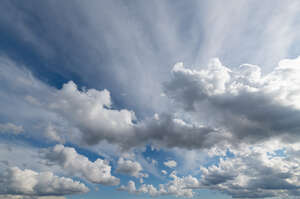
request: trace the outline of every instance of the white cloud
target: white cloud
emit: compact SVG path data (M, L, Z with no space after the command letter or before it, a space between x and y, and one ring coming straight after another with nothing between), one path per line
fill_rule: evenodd
M62 143L66 142L64 140L59 134L53 125L51 123L46 127L45 132L45 136L51 140L61 143Z
M111 167L108 161L98 158L96 161L92 162L86 157L77 153L75 149L70 147L65 147L62 145L57 145L52 148L43 151L43 156L48 160L50 164L53 163L57 164L63 168L67 172L72 175L76 176L81 177L93 183L101 184L106 185L118 185L120 180L116 177L111 175Z
M72 179L63 177L59 177L50 172L44 172L38 173L34 171L26 169L22 170L17 167L6 168L8 169L1 173L0 190L0 195L18 195L45 196L49 196L54 195L54 196L74 194L77 193L84 193L90 190L83 184L77 181L73 181Z
M40 157L39 152L40 148L33 147L29 145L22 141L13 141L1 140L0 143L0 172L2 168L11 167L15 167L15 166L21 169L27 168L38 172L45 171L50 171L54 173L62 173L59 171L55 168L49 168L47 165L43 164L44 158Z
M84 90L82 91L78 90L77 85L71 81L66 84L64 84L62 89L57 91L55 97L49 106L53 110L58 113L71 123L80 129L83 133L82 137L87 143L96 144L100 140L105 139L115 142L125 138L122 136L125 132L127 135L132 132L133 120L135 120L134 112L123 109L124 110L115 110L110 108L112 104L109 91L106 90L100 91L93 89Z
M171 113L162 114L157 117L146 118L136 121L134 112L124 109L117 110L112 108L112 102L110 94L107 90L86 89L79 89L75 83L71 81L63 85L61 89L57 89L49 86L38 80L27 70L18 66L9 59L0 57L1 71L1 81L3 88L0 92L0 98L3 103L3 108L1 114L1 118L12 118L18 123L22 124L26 129L26 133L36 138L44 137L59 142L70 142L78 144L82 144L95 145L102 141L106 141L111 144L115 144L124 149L128 149L150 143L165 147L200 148L210 147L221 140L226 140L227 132L219 132L219 130L211 127L200 125L196 122L192 124L185 122ZM34 99L35 103L24 101L25 96L33 96L29 99ZM11 114L18 111L18 114Z
M195 178L189 175L190 176L182 177L178 177L175 172L172 172L169 176L173 179L166 184L160 184L158 189L154 186L151 184L143 184L137 189L134 182L133 181L129 181L126 187L123 185L118 188L118 190L123 191L128 191L129 193L136 194L148 194L152 196L173 195L179 197L193 197L194 195L192 188L195 187L199 186L199 181Z
M148 177L148 174L143 173L141 172L143 169L140 163L131 160L127 160L121 157L118 161L117 164L116 172L128 175L133 176L137 178L141 178Z
M18 126L12 123L7 123L3 124L0 124L0 133L9 133L18 134L24 131L23 127L22 126Z
M239 69L235 70L231 70L225 66L217 59L212 59L206 68L199 70L193 70L184 67L182 63L176 64L172 71L172 80L165 84L165 93L172 99L179 104L183 105L184 112L191 120L204 121L231 134L232 138L229 135L226 139L233 142L243 141L250 142L256 142L274 136L289 138L292 140L298 139L297 133L300 128L300 88L299 71L300 58L290 60L284 60L280 61L278 66L271 72L265 75L261 75L260 67L247 64L241 65Z
M171 168L175 168L177 166L177 162L173 160L168 160L170 161L165 161L163 164L168 167Z
M167 175L167 171L165 170L161 170L161 172L163 175Z
M201 179L198 185L201 188L216 190L230 195L235 198L253 198L276 197L299 196L300 192L300 172L299 168L300 164L298 144L287 144L283 143L278 140L271 140L262 144L250 145L245 145L240 148L232 148L228 149L235 155L231 158L221 157L219 164L206 167L201 167L202 173Z

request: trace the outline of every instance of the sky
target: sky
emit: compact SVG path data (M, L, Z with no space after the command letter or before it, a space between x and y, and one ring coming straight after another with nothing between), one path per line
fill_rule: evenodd
M300 197L300 9L300 2L296 0L258 0L248 1L222 0L184 1L177 0L129 1L113 0L67 1L51 0L39 1L29 0L25 1L1 0L0 5L0 199L148 199L152 198L163 199L187 198L208 199L250 198L295 199Z

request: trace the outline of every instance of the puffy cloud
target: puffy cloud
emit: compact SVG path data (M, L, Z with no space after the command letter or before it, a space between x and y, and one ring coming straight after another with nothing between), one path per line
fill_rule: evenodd
M125 109L119 110L110 109L111 103L110 93L106 90L100 91L93 89L80 91L74 82L67 82L62 89L58 91L50 104L50 108L62 116L66 120L75 126L80 130L82 138L87 144L95 144L103 140L113 143L117 143L124 148L128 148L151 142L158 143L164 146L171 147L198 148L205 147L209 147L228 135L224 132L220 132L216 129L195 124L189 124L168 114L162 115L158 118L156 117L143 120L134 124L135 116L134 112Z
M54 98L49 104L50 108L62 116L73 125L79 128L81 132L83 132L82 138L89 144L94 144L105 139L112 142L121 142L125 133L128 137L132 131L131 128L135 119L134 112L125 109L117 110L111 108L112 103L109 91L106 90L100 91L93 89L84 90L82 91L78 90L77 85L71 81L63 85L62 89L57 91Z
M128 175L133 176L137 178L149 177L148 176L148 175L144 173L141 172L143 169L140 163L130 160L126 160L122 157L118 159L116 172Z
M87 89L79 89L75 83L71 81L63 85L61 89L56 89L45 84L34 77L27 69L19 67L9 59L0 57L1 70L0 79L3 88L0 92L0 98L4 107L1 112L1 117L21 124L27 129L27 133L40 139L41 133L39 132L44 132L43 136L49 139L60 142L73 142L71 143L94 145L102 141L106 141L112 144L115 144L125 149L143 145L147 143L154 143L165 147L196 148L206 148L219 142L224 140L228 134L220 129L201 125L196 122L192 124L188 123L169 113L158 115L152 118L146 118L136 121L135 115L132 111L125 109L118 110L113 108L112 101L109 91L105 90ZM20 114L11 114L17 112Z
M92 162L86 157L77 153L75 149L70 147L65 147L62 145L57 145L52 148L43 151L43 155L49 162L49 164L57 164L61 166L64 170L72 175L78 176L83 178L93 183L105 185L118 185L120 180L114 176L111 175L111 167L108 161L104 160L98 158L96 161Z
M182 63L176 64L172 71L172 79L165 84L165 93L177 103L181 104L193 120L199 121L206 121L216 127L231 133L233 136L233 143L236 139L251 142L255 142L266 139L273 136L280 136L287 140L293 141L298 139L298 134L300 127L300 106L299 102L300 96L300 82L299 78L300 72L299 68L300 62L300 57L293 60L284 60L280 61L278 66L271 72L265 75L261 75L260 67L248 64L241 65L237 70L231 70L225 66L217 59L212 59L206 68L198 70L185 68Z
M77 181L73 181L72 179L63 177L59 177L50 172L44 172L38 173L34 171L26 169L22 170L17 167L6 168L8 169L1 173L0 188L0 195L17 195L40 196L52 196L50 195L56 196L73 194L80 193L84 193L90 190L83 184Z
M167 171L165 170L161 170L161 172L163 175L167 175Z
M137 136L130 141L138 144L138 141L144 143L148 141L163 147L174 148L174 147L190 149L201 148L209 148L228 139L229 133L219 129L207 126L202 125L197 122L193 123L188 123L177 117L169 114L161 114L158 120L154 118L155 119L146 120L138 124L136 128L136 132Z
M14 105L5 106L1 114L5 119L13 118L35 136L40 136L39 132L43 130L45 137L61 142L67 141L75 143L97 144L103 140L126 149L150 143L169 148L201 149L214 147L218 145L229 143L235 143L239 140L247 142L257 142L273 136L281 136L286 141L295 141L297 137L300 116L298 99L299 83L297 76L299 72L297 65L300 59L281 61L278 67L271 73L262 76L258 66L246 64L236 70L232 70L222 65L218 59L213 59L206 69L198 70L187 69L180 63L175 65L172 71L172 79L164 86L167 96L177 102L184 105L185 110L176 108L174 113L157 114L152 118L144 118L140 120L136 120L134 112L126 109L114 110L109 91L92 89L79 89L75 83L71 81L63 85L62 89L56 89L48 86L38 80L26 70L17 68L11 61L2 58L0 63L3 65L1 82L5 91L0 96L3 102ZM6 107L16 107L20 113L16 116L11 115L12 110ZM30 102L24 101L27 96L32 96ZM11 74L15 74L14 79Z
M189 176L182 177L178 177L175 172L172 172L169 176L173 179L166 184L160 184L158 189L152 185L150 184L143 184L137 189L134 182L133 181L129 181L126 187L123 185L118 188L118 190L123 191L127 191L130 193L134 194L138 194L142 193L151 195L151 196L172 195L179 197L193 197L194 193L191 187L195 187L199 186L199 181L195 178L189 175Z
M300 164L298 144L287 145L275 140L271 140L262 144L245 146L242 148L231 150L234 155L232 158L221 158L219 163L206 168L202 167L202 174L200 182L198 185L199 188L203 188L217 190L230 195L235 198L253 198L276 197L299 196L300 186L300 172L299 168Z
M12 123L6 123L4 124L0 124L0 132L3 133L9 133L18 134L24 131L24 130L22 126L18 126Z
M163 163L163 164L168 167L171 168L175 168L177 166L177 162L173 160L170 160Z

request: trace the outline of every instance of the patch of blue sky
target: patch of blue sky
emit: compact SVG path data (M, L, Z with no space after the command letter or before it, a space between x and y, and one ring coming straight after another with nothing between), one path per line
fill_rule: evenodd
M288 155L286 149L287 148L281 148L283 149L279 149L271 152L267 152L267 156L268 155L270 159L276 157L288 157Z

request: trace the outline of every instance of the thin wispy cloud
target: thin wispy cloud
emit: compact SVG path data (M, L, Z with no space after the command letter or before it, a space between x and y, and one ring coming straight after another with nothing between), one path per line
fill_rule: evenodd
M101 196L105 198L145 198L149 197L184 198L202 197L209 198L295 198L300 196L299 158L300 100L299 16L300 6L296 0L280 1L191 1L187 2L175 1L122 2L118 1L60 1L22 2L4 0L0 4L0 198L17 199L60 199L81 197L87 199Z

